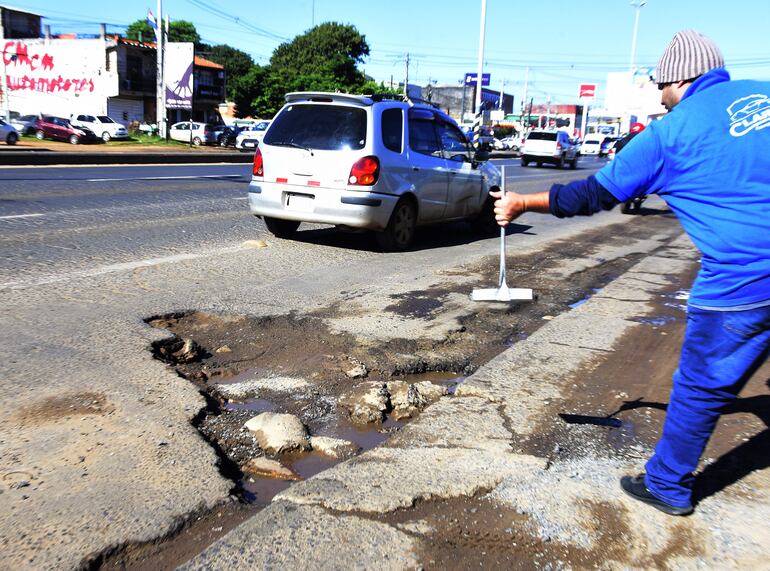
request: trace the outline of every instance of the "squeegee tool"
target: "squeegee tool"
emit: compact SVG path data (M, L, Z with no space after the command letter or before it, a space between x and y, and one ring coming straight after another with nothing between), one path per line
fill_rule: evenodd
M526 288L508 288L506 281L506 260L505 237L505 227L500 226L500 254L499 279L497 288L478 289L474 289L471 293L470 297L472 301L485 301L509 303L515 301L531 301L534 297L532 289ZM503 197L505 194L506 179L505 172L505 166L502 166L501 180L501 190Z

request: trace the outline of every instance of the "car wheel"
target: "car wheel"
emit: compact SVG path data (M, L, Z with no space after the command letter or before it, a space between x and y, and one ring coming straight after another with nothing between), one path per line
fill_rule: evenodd
M570 161L570 168L571 170L575 170L577 168L577 164L578 160L577 155Z
M14 145L17 143L18 139L18 134L13 132L12 132L7 135L6 143L9 145Z
M417 215L416 208L412 200L406 199L402 199L396 204L387 226L384 231L377 233L376 238L379 246L386 251L404 251L410 246L414 238L416 226Z
M281 238L289 238L294 235L300 225L300 221L286 220L264 216L263 218L268 230L275 236Z
M529 165L529 161L523 158L521 160L521 165L522 167L526 167Z
M566 166L564 155L562 154L559 159L557 166L560 169L564 169Z
M110 133L106 132L104 132L101 137L102 139L105 143L110 141L111 140L111 136Z
M539 161L536 164L537 167L540 168L542 167L543 163Z
M200 146L202 142L200 138L196 137L192 140L192 144L197 147L198 146Z
M36 138L39 140L43 140L44 138L44 132L41 130L37 130L35 134Z
M69 143L73 145L77 145L80 141L77 135L71 135L68 140L69 140Z
M494 206L495 199L491 197L488 197L478 215L470 220L473 231L484 236L492 236L499 232L500 227L495 219Z

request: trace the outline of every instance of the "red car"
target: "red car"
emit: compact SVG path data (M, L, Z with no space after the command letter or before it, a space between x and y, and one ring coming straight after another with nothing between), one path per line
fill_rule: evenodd
M35 123L36 138L42 140L46 138L67 141L74 145L86 142L94 142L99 140L97 136L89 129L82 127L74 127L68 119L58 117L43 115Z

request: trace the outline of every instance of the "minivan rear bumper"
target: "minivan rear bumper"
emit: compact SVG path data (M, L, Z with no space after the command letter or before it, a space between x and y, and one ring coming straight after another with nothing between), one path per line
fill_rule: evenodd
M399 197L365 190L351 190L322 187L312 187L252 180L249 186L248 197L249 207L252 214L282 219L326 224L378 231L385 229Z

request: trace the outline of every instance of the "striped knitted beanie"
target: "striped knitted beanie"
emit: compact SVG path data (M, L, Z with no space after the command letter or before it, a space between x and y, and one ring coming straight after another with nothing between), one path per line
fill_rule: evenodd
M656 68L656 82L661 84L693 79L712 69L724 66L724 59L719 49L711 39L694 30L684 30L676 33L661 57Z

